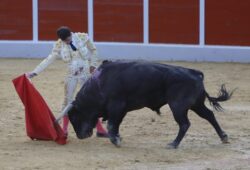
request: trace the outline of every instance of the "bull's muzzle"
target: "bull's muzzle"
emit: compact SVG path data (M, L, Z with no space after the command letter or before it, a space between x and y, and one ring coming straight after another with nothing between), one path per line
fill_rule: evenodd
M77 138L82 139L84 139L92 136L93 134L93 130L90 131L86 133L77 133Z

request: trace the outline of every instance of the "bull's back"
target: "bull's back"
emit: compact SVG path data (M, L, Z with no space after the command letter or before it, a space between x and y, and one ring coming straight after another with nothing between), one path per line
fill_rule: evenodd
M160 82L161 82L164 75L165 70L161 70L156 68L160 66L158 66L154 64L138 62L114 62L107 64L102 67L102 73L101 78L103 82L103 84L113 84L113 86L120 86L124 89L137 88L141 85L142 86L147 84L151 84L155 82L159 83Z
M202 73L198 71L181 67L162 64L143 62L131 62L123 63L116 62L107 64L102 67L100 67L102 71L101 76L101 89L105 97L106 101L113 100L113 99L122 101L126 102L126 104L128 111L138 109L145 107L148 107L154 110L168 103L169 98L168 95L171 94L171 96L176 95L181 91L178 90L181 85L184 89L189 83L190 89L186 91L189 93L195 89L196 84L202 88L202 79L203 81ZM197 97L201 91L196 91Z
M157 91L162 91L166 90L167 86L171 85L175 83L184 83L188 81L192 81L203 80L203 74L199 71L194 70L176 66L155 63L145 62L111 62L101 66L102 72L101 78L102 80L102 84L105 89L112 94L126 93L127 94L134 93L136 92L137 94L141 93Z

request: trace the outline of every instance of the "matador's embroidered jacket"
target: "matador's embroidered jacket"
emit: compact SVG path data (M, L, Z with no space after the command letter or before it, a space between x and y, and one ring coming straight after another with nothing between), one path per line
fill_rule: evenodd
M98 67L97 51L95 46L86 33L70 33L72 34L72 38L73 44L77 49L76 51L72 50L71 46L68 44L64 43L61 39L57 40L49 56L42 61L34 70L35 73L38 74L41 72L58 58L60 58L65 62L68 64L68 76L70 77L74 77L79 78L85 76L87 75L85 74L90 74L89 71L89 67L91 66Z

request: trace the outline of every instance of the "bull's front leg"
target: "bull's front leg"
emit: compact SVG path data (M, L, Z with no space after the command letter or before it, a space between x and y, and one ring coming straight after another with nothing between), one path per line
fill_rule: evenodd
M119 132L119 126L121 125L116 123L118 122L112 122L114 121L110 120L108 122L108 127L107 127L109 135L110 140L115 146L120 147L121 145L121 138Z
M108 128L109 138L110 140L115 146L120 147L121 145L121 138L119 132L119 128L121 123L123 119L126 114L125 108L126 104L123 99L112 99L108 104L108 125L107 130Z
M126 103L121 99L115 99L117 100L113 100L108 103L108 127L107 127L109 135L110 140L115 146L120 147L121 145L121 138L119 132L119 128L121 123L123 119L126 114L125 109Z

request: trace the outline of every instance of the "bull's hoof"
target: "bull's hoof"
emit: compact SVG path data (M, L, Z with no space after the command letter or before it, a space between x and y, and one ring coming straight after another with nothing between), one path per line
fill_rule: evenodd
M121 138L118 136L114 136L116 137L111 137L110 140L116 147L121 147Z
M222 138L221 139L221 140L223 144L227 144L230 143L228 138L227 134L224 133Z
M176 143L172 142L173 143L169 143L166 147L166 149L177 149L178 147L178 145Z

